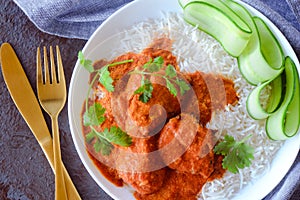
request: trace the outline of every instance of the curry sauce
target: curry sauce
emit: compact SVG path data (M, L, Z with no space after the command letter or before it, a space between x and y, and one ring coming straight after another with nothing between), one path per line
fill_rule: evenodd
M172 41L164 36L156 40L140 53L129 52L118 57L111 61L100 60L93 65L97 68L102 68L105 64L131 58L133 62L114 66L109 68L115 89L113 93L109 92L99 83L94 86L95 94L100 93L105 94L94 99L105 108L105 122L95 128L100 131L113 126L118 126L132 138L132 143L128 148L113 144L114 148L109 155L103 155L93 149L93 142L85 144L90 157L103 175L116 186L121 187L125 184L131 185L135 190L134 195L136 199L147 199L151 200L162 199L196 199L203 185L207 182L222 177L225 171L222 167L222 156L214 154L213 149L217 141L214 130L206 129L206 124L210 121L213 111L224 109L225 105L237 103L238 98L232 81L220 75L205 73L197 71L193 73L184 73L180 71L175 56L171 53ZM134 69L142 66L150 60L159 56L163 58L164 66L173 65L178 76L190 85L191 89L184 94L179 93L176 97L163 85L164 79L159 77L153 77L149 78L153 84L152 96L148 102L144 103L139 100L139 94L133 93L141 81L140 77L129 73ZM84 137L89 132L89 128L83 126Z

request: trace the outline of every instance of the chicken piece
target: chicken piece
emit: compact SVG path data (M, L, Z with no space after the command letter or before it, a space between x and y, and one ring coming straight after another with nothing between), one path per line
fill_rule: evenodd
M127 62L123 64L119 64L111 66L108 69L110 73L110 77L113 79L113 83L112 83L114 87L117 87L117 85L123 85L127 83L129 77L128 74L131 71L135 68L139 66L143 66L146 62L148 62L150 58L148 55L138 54L130 52L123 54L110 61L108 61L104 59L96 61L93 65L95 69L100 69L106 65L129 60L133 61L131 62ZM105 96L108 92L109 93L101 83L96 81L93 86L93 88L97 90L100 93L104 93ZM96 74L96 72L92 72L90 76L90 83Z
M189 113L193 114L198 120L198 117L200 122L204 127L210 120L213 112L217 110L224 109L225 106L229 104L234 104L238 101L238 97L234 88L234 84L232 81L221 76L220 75L206 74L202 72L196 71L197 72L185 74L185 77L192 87L197 97L197 101L191 100L185 103L185 107L183 109ZM195 107L199 107L199 113L195 112Z
M129 147L120 147L121 151L119 153L118 159L116 160L116 164L119 175L125 183L130 184L138 193L143 194L150 194L157 191L162 185L164 180L165 174L165 168L162 168L161 159L159 154L154 152L157 150L157 136L152 137L144 138L133 138L133 144ZM155 154L157 156L152 156Z
M198 194L201 190L203 186L206 182L206 179L202 177L202 176L198 174L194 174L180 173L174 170L168 169L164 183L160 190L152 194L141 194L137 192L134 193L135 198L138 200L170 200L168 199L177 200L196 200Z
M150 58L146 56L141 54L137 54L129 52L120 56L109 62L105 60L100 60L94 63L94 68L99 69L110 63L113 63L128 60L133 60L133 62L126 63L113 66L109 67L110 75L113 80L113 85L117 91L113 93L109 92L104 88L100 82L96 82L93 87L95 95L95 100L99 103L106 109L105 116L106 120L104 122L101 126L103 128L108 128L113 125L118 126L120 125L115 120L114 112L113 111L114 107L111 101L113 95L117 96L123 91L122 89L126 87L129 77L128 73L134 69L135 67L144 65ZM90 82L95 75L95 73L91 73Z
M129 147L123 147L116 145L113 146L115 147L109 156L104 156L100 153L95 152L92 145L89 146L89 152L92 152L92 155L101 162L108 166L107 167L103 167L99 170L104 174L108 174L108 178L109 177L116 182L120 182L119 178L124 182L131 185L137 191L142 194L147 194L152 193L158 190L162 185L165 173L165 169L161 169L164 165L159 163L161 159L156 157L152 154L146 155L149 153L157 149L157 137L137 138L133 137L132 145ZM105 109L104 115L106 119L100 126L94 127L96 130L103 131L104 128L109 128L112 126L118 126L116 122L112 111L113 109L111 102L112 98L112 93L105 93L104 97L96 99L97 103L100 103ZM156 162L158 166L154 166ZM157 153L158 157L160 155Z
M178 101L176 97L174 97L164 85L157 84L153 84L153 89L152 96L148 102L144 103L139 100L139 95L135 95L130 99L129 104L129 108L128 113L130 118L126 122L126 127L130 127L133 129L137 127L141 127L143 129L140 133L144 136L149 135L153 135L157 133L161 130L167 119L171 118L180 113L180 106ZM135 131L131 130L130 133L132 133Z
M161 131L158 143L159 148L161 152L164 152L162 157L166 164L171 168L176 170L180 172L184 172L194 174L201 174L204 178L208 178L213 171L214 159L213 147L215 143L213 135L211 131L203 127L198 124L196 119L189 115L185 114L180 114L182 115L171 119L165 126L163 130ZM166 154L161 148L166 148L170 149Z
M123 180L121 179L117 170L113 167L115 165L110 165L106 163L104 164L102 159L99 159L99 156L104 157L100 154L92 154L91 151L88 151L88 154L90 158L98 169L106 179L113 183L115 185L119 187L121 187L125 184L123 184ZM89 148L90 148L90 146L86 147ZM96 156L98 157L95 157ZM111 159L111 156L110 157Z
M213 172L207 180L208 181L213 181L215 179L221 179L225 173L227 171L223 168L222 164L224 157L223 155L215 155L214 158L214 170Z
M134 70L134 68L143 66L145 63L149 61L150 57L146 55L141 54L137 54L129 52L120 56L119 56L110 62L111 63L119 62L128 60L132 60L132 62L117 65L109 67L110 75L115 82L122 79L127 73L133 70Z
M180 104L178 98L171 94L169 90L166 86L166 83L164 78L156 76L149 77L153 87L152 95L148 102L144 103L139 98L141 94L133 94L141 85L142 76L139 74L132 74L130 77L126 86L116 87L116 90L113 94L112 100L113 108L113 113L118 124L118 125L130 135L136 137L146 137L154 135L158 133L163 127L166 121L180 113ZM157 73L163 73L162 71Z
M119 170L119 175L125 183L130 184L138 193L143 194L151 194L156 192L162 187L165 176L165 168L162 168L162 169L150 172L145 172L141 173L135 172L120 172Z

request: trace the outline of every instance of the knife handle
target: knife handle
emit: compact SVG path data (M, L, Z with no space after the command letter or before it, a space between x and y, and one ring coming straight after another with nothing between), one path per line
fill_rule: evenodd
M81 198L69 175L63 163L62 164L63 172L65 183L66 188L68 197L69 200L81 200ZM54 173L54 159L53 146L52 139L50 136L46 138L45 137L44 141L39 141L39 143Z

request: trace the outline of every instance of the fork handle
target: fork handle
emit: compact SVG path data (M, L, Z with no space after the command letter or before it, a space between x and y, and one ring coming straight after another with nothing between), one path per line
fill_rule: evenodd
M53 144L54 155L54 159L55 179L55 199L58 200L68 200L68 196L67 196L64 178L62 164L61 154L60 145L60 141L58 123L58 117L57 115L53 115L55 116L51 117L52 123Z
M70 200L81 200L81 198L76 188L63 163L62 164L65 184L67 192L67 195ZM39 143L54 173L55 173L54 160L53 144L53 140L49 133L49 137L47 137L47 139L40 142Z

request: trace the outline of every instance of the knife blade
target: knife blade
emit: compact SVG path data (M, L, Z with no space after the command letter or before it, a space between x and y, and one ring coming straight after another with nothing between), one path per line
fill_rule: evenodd
M0 50L0 54L2 73L9 92L17 108L26 122L42 149L53 171L54 168L54 156L52 143L52 139L41 109L37 99L34 93L29 81L15 52L12 47L9 43L3 43ZM63 171L67 190L69 199L81 199L66 169L63 165Z

